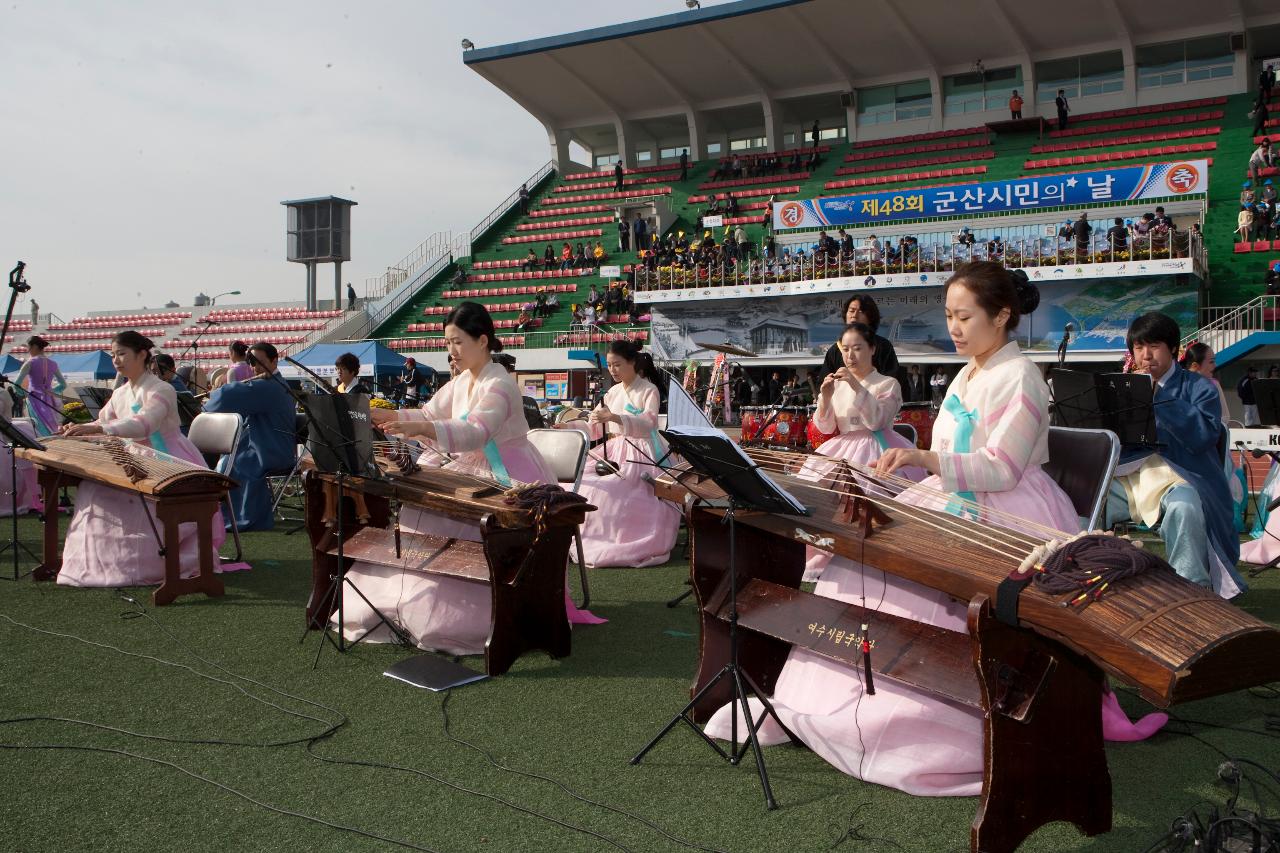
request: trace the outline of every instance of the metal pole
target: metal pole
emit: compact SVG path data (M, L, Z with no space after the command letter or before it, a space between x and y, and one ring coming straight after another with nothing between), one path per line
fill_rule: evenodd
M334 268L335 272L334 277L335 297L334 310L342 310L344 303L342 289L341 273L342 267L342 260L339 259L334 262Z

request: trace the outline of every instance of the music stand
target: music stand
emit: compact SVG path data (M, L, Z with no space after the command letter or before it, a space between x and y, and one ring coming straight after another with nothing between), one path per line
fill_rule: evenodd
M201 405L190 391L181 391L176 394L178 413L180 417L180 428L183 434L186 435L193 421L201 412Z
M1098 374L1060 369L1051 370L1055 418L1061 426L1089 429L1105 429L1115 433L1123 447L1159 447L1154 410L1154 384L1148 374L1115 373Z
M77 394L89 413L91 421L96 421L100 411L110 398L112 394L112 389L93 386L82 386L77 389Z
M9 542L0 547L0 555L12 548L13 569L12 578L5 578L16 581L33 572L21 573L19 566L19 552L23 550L37 565L41 560L18 539L17 493L18 489L16 457L15 449L19 447L35 450L45 450L44 445L22 432L8 419L0 415L0 434L4 437L3 445L9 451L11 472L10 507L11 529ZM52 511L57 513L57 506Z
M316 655L317 664L326 639L340 652L348 651L366 638L381 625L385 625L402 643L413 646L411 639L379 610L347 576L344 551L343 504L345 482L348 477L381 478L381 473L373 460L373 438L369 396L365 394L299 394L295 397L303 407L309 422L307 445L317 471L334 475L337 494L336 503L337 575L330 574L330 586L320 604L318 613L332 613L335 601L338 617L337 640L330 636L327 624L318 626L322 632ZM345 614L343 590L347 587L354 591L377 617L377 624L348 644L345 638Z
M661 431L672 452L683 457L694 471L713 480L727 495L724 519L728 523L729 625L729 661L666 725L629 763L635 765L681 721L685 722L718 754L732 765L737 765L750 747L753 753L768 810L777 808L757 734L760 727L770 714L785 729L772 704L759 687L739 666L735 514L738 509L757 510L786 515L808 515L809 511L775 483L723 433L709 428L673 429ZM727 752L693 722L689 714L715 685L727 677L730 682L731 749ZM737 740L737 706L741 704L746 722L747 736L740 749ZM754 721L748 701L749 693L754 693L764 707L758 721Z
M1270 426L1280 425L1280 378L1254 379L1250 384L1254 394L1259 416L1260 424Z

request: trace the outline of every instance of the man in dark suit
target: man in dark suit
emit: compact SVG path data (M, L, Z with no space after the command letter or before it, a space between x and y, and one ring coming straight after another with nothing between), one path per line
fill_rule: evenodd
M1065 130L1068 123L1068 115L1070 108L1064 89L1058 89L1055 101L1057 116L1058 130Z
M687 180L689 158L688 153L688 149L683 149L680 155L680 176L679 180L683 182L683 181Z
M624 168L620 161L615 164L614 172L615 186L615 191L621 192L624 185Z

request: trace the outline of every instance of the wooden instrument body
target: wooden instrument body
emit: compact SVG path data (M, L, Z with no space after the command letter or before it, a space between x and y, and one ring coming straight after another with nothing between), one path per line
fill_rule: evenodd
M59 489L78 485L83 479L136 493L150 506L161 526L165 561L165 581L151 593L153 606L168 605L182 595L202 592L210 597L224 595L224 585L215 572L212 520L235 481L226 476L198 466L138 457L132 475L144 474L136 480L119 465L119 456L88 442L62 443L73 440L45 439L47 450L15 449L18 456L35 464L44 504L42 563L32 575L38 580L54 580L61 569L59 513L57 509ZM182 579L180 560L180 524L196 523L200 571L196 577Z
M574 531L585 515L582 510L549 516L540 535L528 514L503 504L500 490L479 488L475 483L443 471L426 472L383 480L344 478L341 508L345 567L349 569L356 559L404 568L404 560L395 559L390 501L394 499L479 526L480 543L402 533L401 554L447 549L450 553L405 571L424 571L488 583L492 597L490 632L485 648L486 671L490 676L503 674L527 651L544 650L557 659L570 654L570 628L564 609L567 560ZM304 476L307 527L312 546L312 590L306 611L307 627L324 631L337 605L329 590L339 576L336 517L326 517L327 510L337 506L335 476L308 470ZM363 495L365 519L357 516L355 495Z
M1103 748L1100 709L1106 674L1138 688L1143 696L1160 707L1280 679L1280 631L1168 571L1126 580L1085 609L1068 608L1033 584L1020 594L1017 628L995 620L991 614L997 586L1018 565L964 538L928 526L935 515L915 508L884 506L887 521L868 528L867 512L850 511L850 497L816 490L813 483L772 471L771 476L815 512L808 518L739 510L735 512L740 666L767 693L772 693L791 648L798 646L850 667L861 666L861 626L871 624L874 673L978 711L984 717L984 773L981 803L970 832L974 851L1011 851L1040 826L1055 820L1071 821L1089 836L1111 829L1111 785ZM716 485L694 475L657 479L658 495L674 502L683 493L696 501L688 514L692 551L691 580L699 601L701 624L700 657L691 696L708 684L729 659L729 526L723 523L724 511L709 504L725 497ZM968 634L955 633L798 591L809 545L949 594L969 604ZM692 715L700 722L729 700L728 692L712 690Z

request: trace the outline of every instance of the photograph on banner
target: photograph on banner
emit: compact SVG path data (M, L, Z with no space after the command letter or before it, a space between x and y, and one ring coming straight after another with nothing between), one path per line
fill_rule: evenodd
M895 220L932 218L1067 206L1086 208L1092 204L1183 196L1208 192L1208 159L1128 166L1100 170L1025 177L1016 179L897 190L781 202L775 205L773 227L778 230L867 225Z
M652 313L651 350L655 358L666 362L713 356L695 342L709 340L741 347L763 355L809 356L819 361L844 327L841 312L847 294L792 296L707 303L655 305ZM1070 346L1073 351L1114 351L1121 359L1128 325L1139 315L1155 309L1169 314L1184 328L1195 327L1198 281L1186 275L1153 278L1074 281L1042 287L1040 307L1019 324L1018 339L1025 350L1055 350L1068 322L1075 327ZM892 340L901 362L911 356L956 352L946 329L943 287L885 290L874 295L882 317L878 333Z

